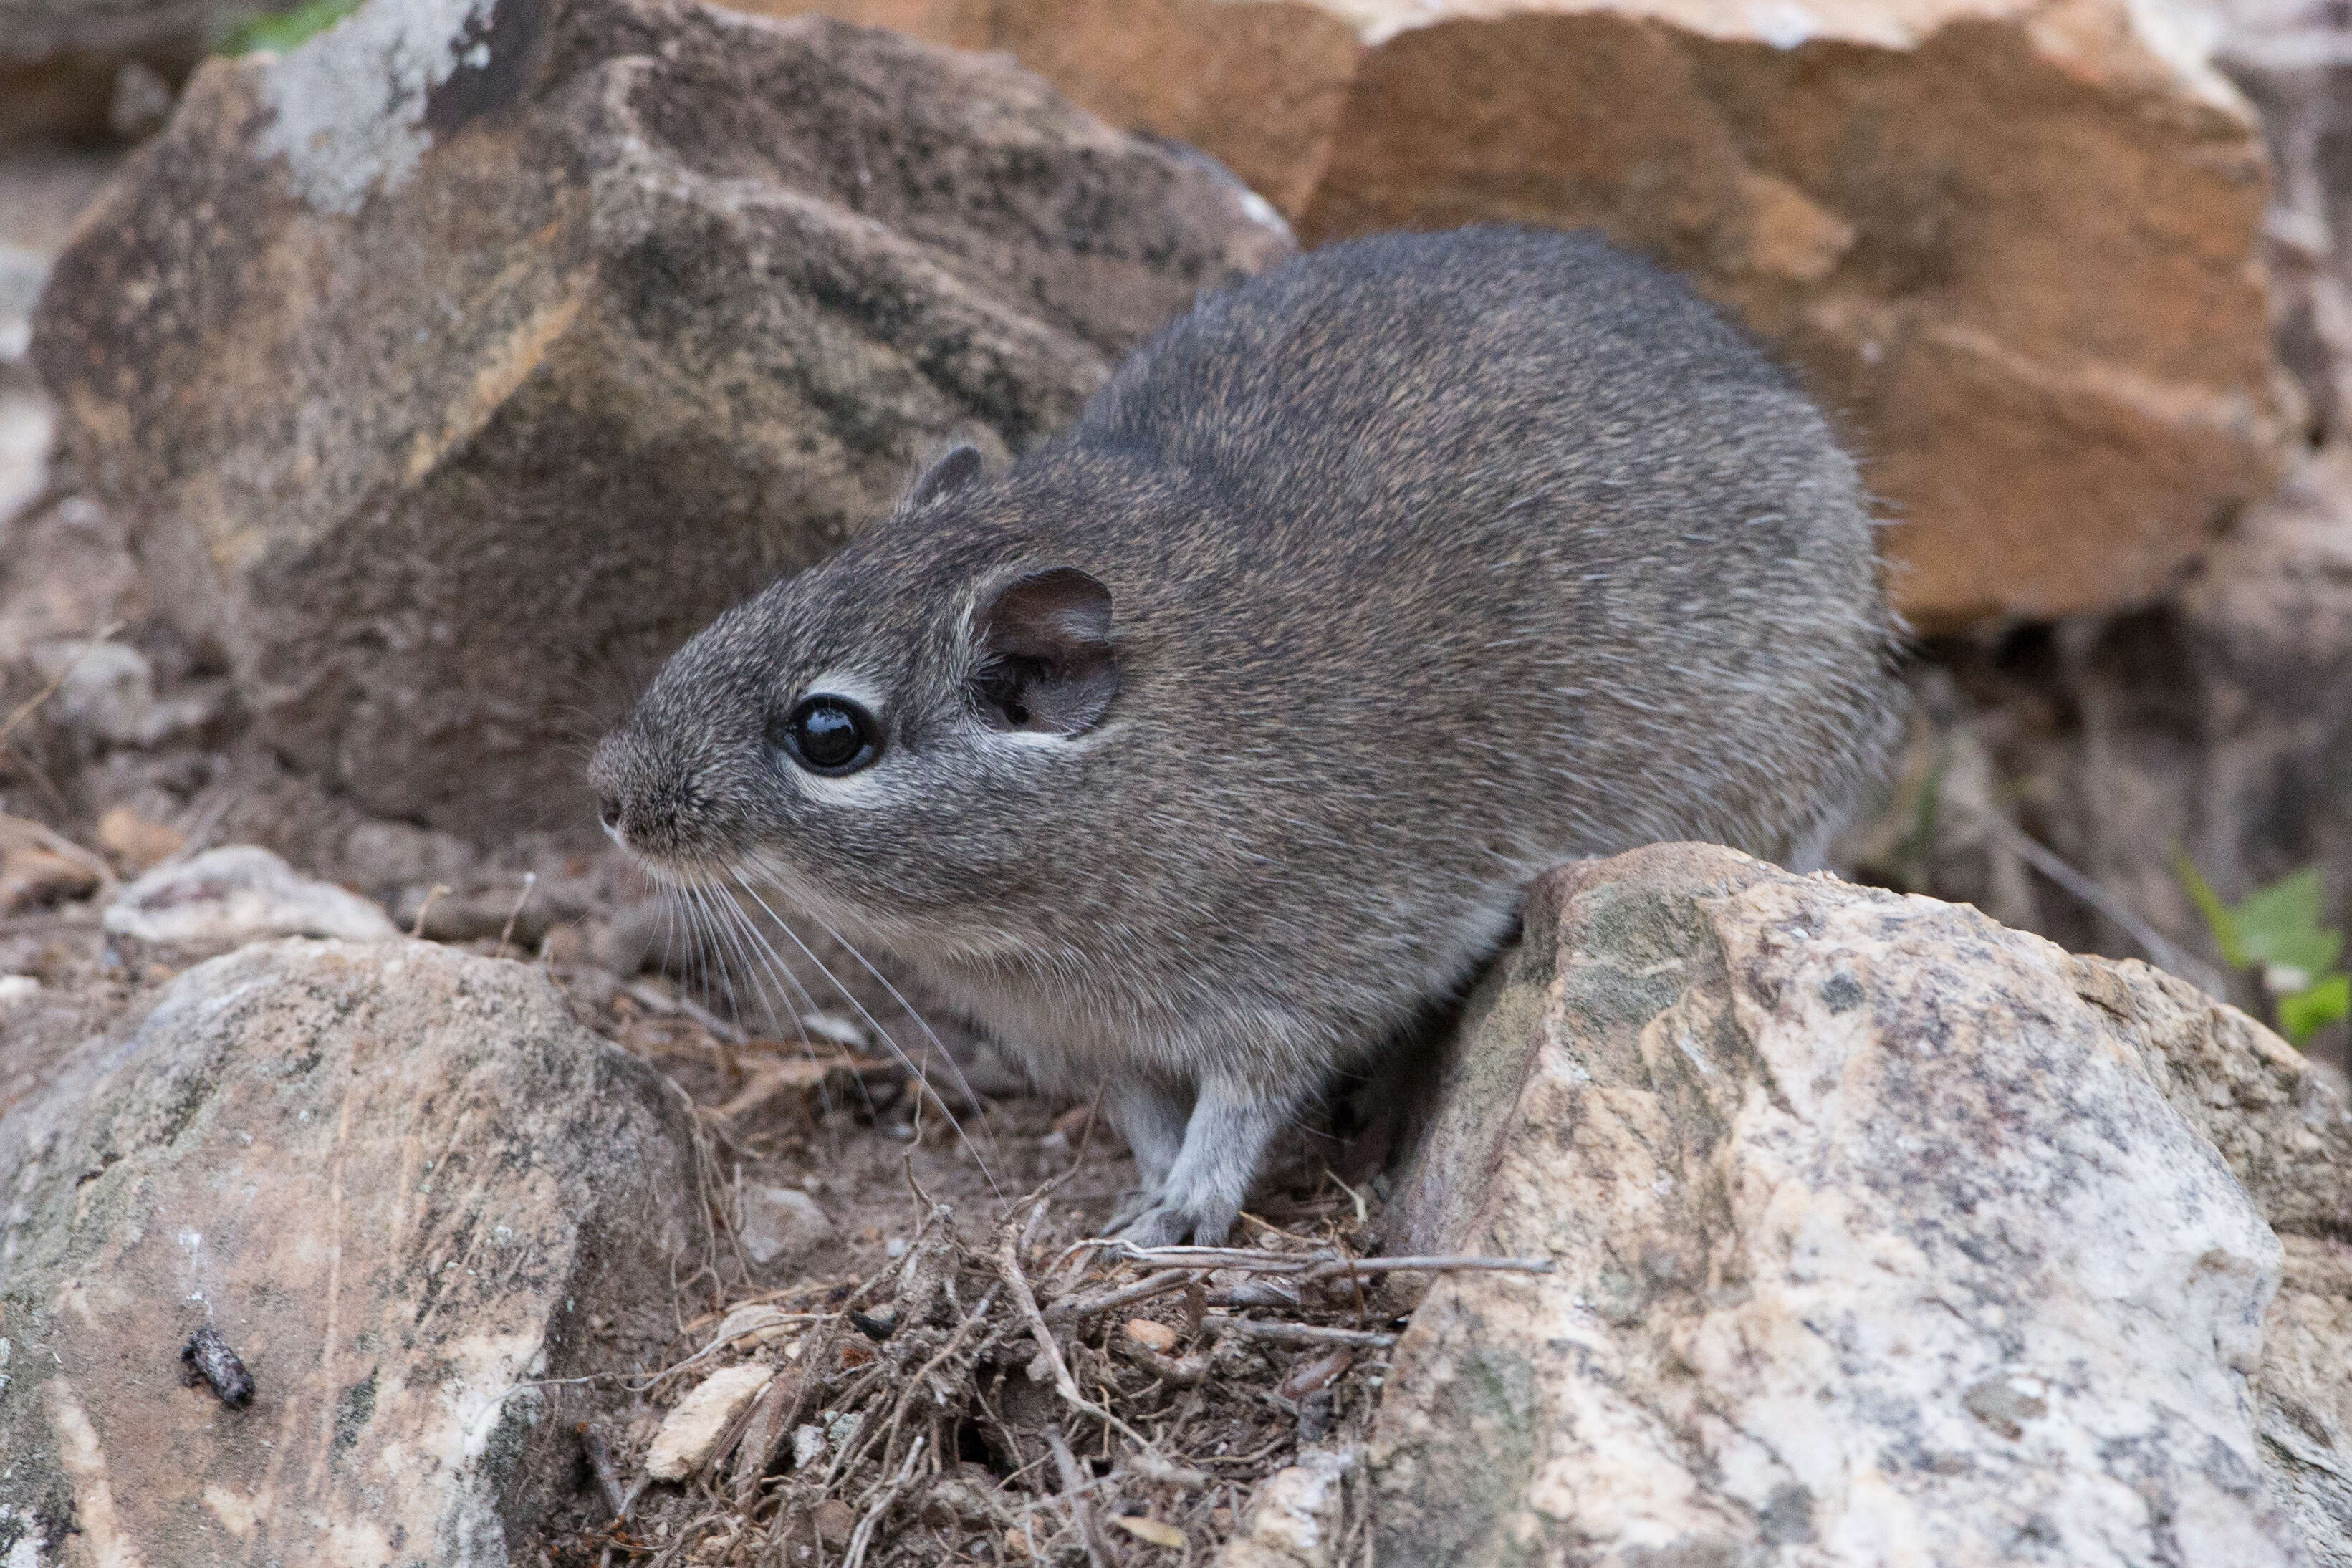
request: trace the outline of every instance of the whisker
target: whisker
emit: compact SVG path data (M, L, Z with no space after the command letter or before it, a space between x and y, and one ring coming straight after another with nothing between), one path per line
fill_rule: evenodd
M837 991L929 1093L938 1098L938 1092L929 1085L928 1076L899 1044L763 897L749 881L738 875L735 883L759 905ZM940 1106L954 1133L969 1152L1000 1200L1004 1197L982 1151L942 1097ZM963 1085L965 1093L970 1094L969 1085ZM983 1110L982 1124L987 1123Z
M845 936L816 912L809 909L803 912L872 977L920 1030L953 1076L957 1085L969 1103L977 1105L983 1103L935 1030L890 980Z
M799 999L800 1006L786 1005L801 1035L804 1054L813 1061L816 1057L810 1020L822 1012L811 995L740 905L717 884L699 883L717 919L756 981L762 969L783 983L776 994L781 998L784 986ZM869 1113L878 1114L870 1087L860 1075L854 1080ZM817 1092L827 1113L834 1109L830 1086L820 1082ZM772 1017L777 1014L774 1001L767 1001Z
M727 975L730 1001L734 1004L739 1020L743 1017L740 994L737 991L730 967L739 966L750 978L753 998L765 1013L770 1024L781 1028L783 1017L749 952L742 946L739 935L717 906L707 885L698 879L693 883L691 895L708 923L715 941L733 956L731 967L725 954L721 955L718 967ZM795 1014L795 1023L805 1030Z

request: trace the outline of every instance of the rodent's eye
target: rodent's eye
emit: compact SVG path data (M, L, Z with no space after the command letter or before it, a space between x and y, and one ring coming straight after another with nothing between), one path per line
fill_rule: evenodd
M836 695L817 695L803 698L780 724L772 728L772 739L805 769L823 776L838 776L855 772L871 764L881 751L879 727L871 714L856 703Z

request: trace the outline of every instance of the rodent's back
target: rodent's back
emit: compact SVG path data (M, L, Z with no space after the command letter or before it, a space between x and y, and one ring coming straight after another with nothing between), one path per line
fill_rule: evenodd
M1843 808L1892 730L1891 640L1863 486L1818 412L1774 365L1709 308L1654 267L1587 236L1493 228L1337 245L1205 301L1132 359L1043 468L1077 457L1174 481L1178 508L1145 524L1107 507L1072 530L1105 569L1144 657L1193 664L1192 695L1170 682L1139 708L1160 721L1178 708L1240 747L1269 746L1342 783L1385 784L1396 800L1348 837L1356 846L1474 826L1492 848L1546 860L1679 836L1717 840L1778 859L1817 848L1814 816ZM1235 690L1280 699L1214 711Z

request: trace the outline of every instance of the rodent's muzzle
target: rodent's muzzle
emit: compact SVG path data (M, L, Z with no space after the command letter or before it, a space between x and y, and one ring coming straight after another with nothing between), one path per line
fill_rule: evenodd
M683 767L666 763L631 726L607 735L593 753L587 778L596 798L599 823L615 843L637 857L656 862L677 858L688 852L688 832L693 800L689 773Z

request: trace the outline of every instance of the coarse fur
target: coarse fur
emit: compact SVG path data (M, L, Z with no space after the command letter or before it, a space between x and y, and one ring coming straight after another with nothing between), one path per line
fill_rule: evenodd
M1023 1058L1046 1086L1104 1095L1146 1178L1127 1233L1145 1242L1224 1235L1272 1135L1326 1081L1467 979L1508 935L1525 883L1547 866L1663 840L1706 840L1808 867L1874 778L1899 722L1892 663L1899 627L1884 601L1865 491L1822 418L1780 371L1675 280L1591 236L1482 228L1337 244L1203 299L1131 357L1069 432L991 478L963 452L928 473L897 512L824 563L729 612L675 656L593 765L614 835L659 867L763 880L853 939L887 951ZM772 741L772 726L808 693L849 696L875 714L884 740L873 766L839 779L803 770Z

